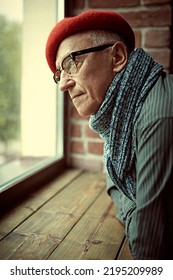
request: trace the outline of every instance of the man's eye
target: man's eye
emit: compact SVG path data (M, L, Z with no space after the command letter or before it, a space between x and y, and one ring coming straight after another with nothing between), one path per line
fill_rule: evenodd
M62 69L68 68L67 67L68 65L70 60L72 59L68 56L68 57L65 58L62 63Z
M68 69L71 69L74 65L75 67L75 61L72 59L71 58L68 62Z
M79 55L75 57L75 61L76 63L81 62L84 60L86 55L84 54L80 54L82 55Z
M78 68L80 68L82 64L84 61L84 55L79 55L81 56L76 56L75 59L75 66Z
M75 66L75 63L72 58L67 58L69 59L64 60L63 65L63 69L67 71L68 71L73 67Z

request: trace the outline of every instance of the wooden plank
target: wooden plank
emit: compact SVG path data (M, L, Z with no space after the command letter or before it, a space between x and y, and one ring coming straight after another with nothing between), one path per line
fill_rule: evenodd
M61 192L57 193L56 195L40 208L24 222L0 242L0 259L47 259L78 221L81 218L105 187L105 176L97 174L84 173L79 177L78 177Z
M118 257L117 259L120 260L133 260L133 258L130 251L128 241L129 240L125 239L125 242L124 242Z
M105 190L95 202L87 212L82 216L80 220L59 245L49 258L50 259L62 260L81 259L100 259L114 259L124 238L124 227L118 221L115 217L115 211L116 211L112 202Z
M18 206L4 214L2 215L1 213L0 222L0 240L14 229L26 219L35 212L43 205L54 196L59 192L63 190L66 186L81 174L83 172L80 170L75 169L73 170L67 170L54 181L35 192L30 195L27 199L18 205Z

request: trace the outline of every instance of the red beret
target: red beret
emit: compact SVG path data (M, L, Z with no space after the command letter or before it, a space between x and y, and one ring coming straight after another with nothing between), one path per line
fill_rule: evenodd
M87 10L79 15L72 17L67 17L57 23L50 33L47 41L46 48L46 57L49 67L53 73L56 69L55 63L56 57L56 53L59 46L62 41L67 37L78 32L90 30L106 30L113 31L118 34L123 36L126 41L131 49L133 50L135 46L135 39L133 31L130 26L123 17L116 13L111 11Z

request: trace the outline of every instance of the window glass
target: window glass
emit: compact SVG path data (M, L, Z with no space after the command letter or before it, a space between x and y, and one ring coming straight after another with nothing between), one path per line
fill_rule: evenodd
M59 18L64 16L64 1L52 0L47 1L39 0L35 1L27 0L6 0L0 2L0 106L0 186L1 190L5 187L12 181L53 161L63 157L63 95L56 92L56 86L54 85L52 76L45 59L45 46L48 34Z

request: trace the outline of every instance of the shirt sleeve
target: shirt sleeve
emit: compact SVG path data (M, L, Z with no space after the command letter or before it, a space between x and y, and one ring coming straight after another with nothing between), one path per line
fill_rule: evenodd
M172 235L173 231L173 118L164 118L139 128L137 134L138 144L137 142L136 163L136 173L137 177L136 188L136 207L126 215L125 228L132 254L135 259L173 259L173 239Z

